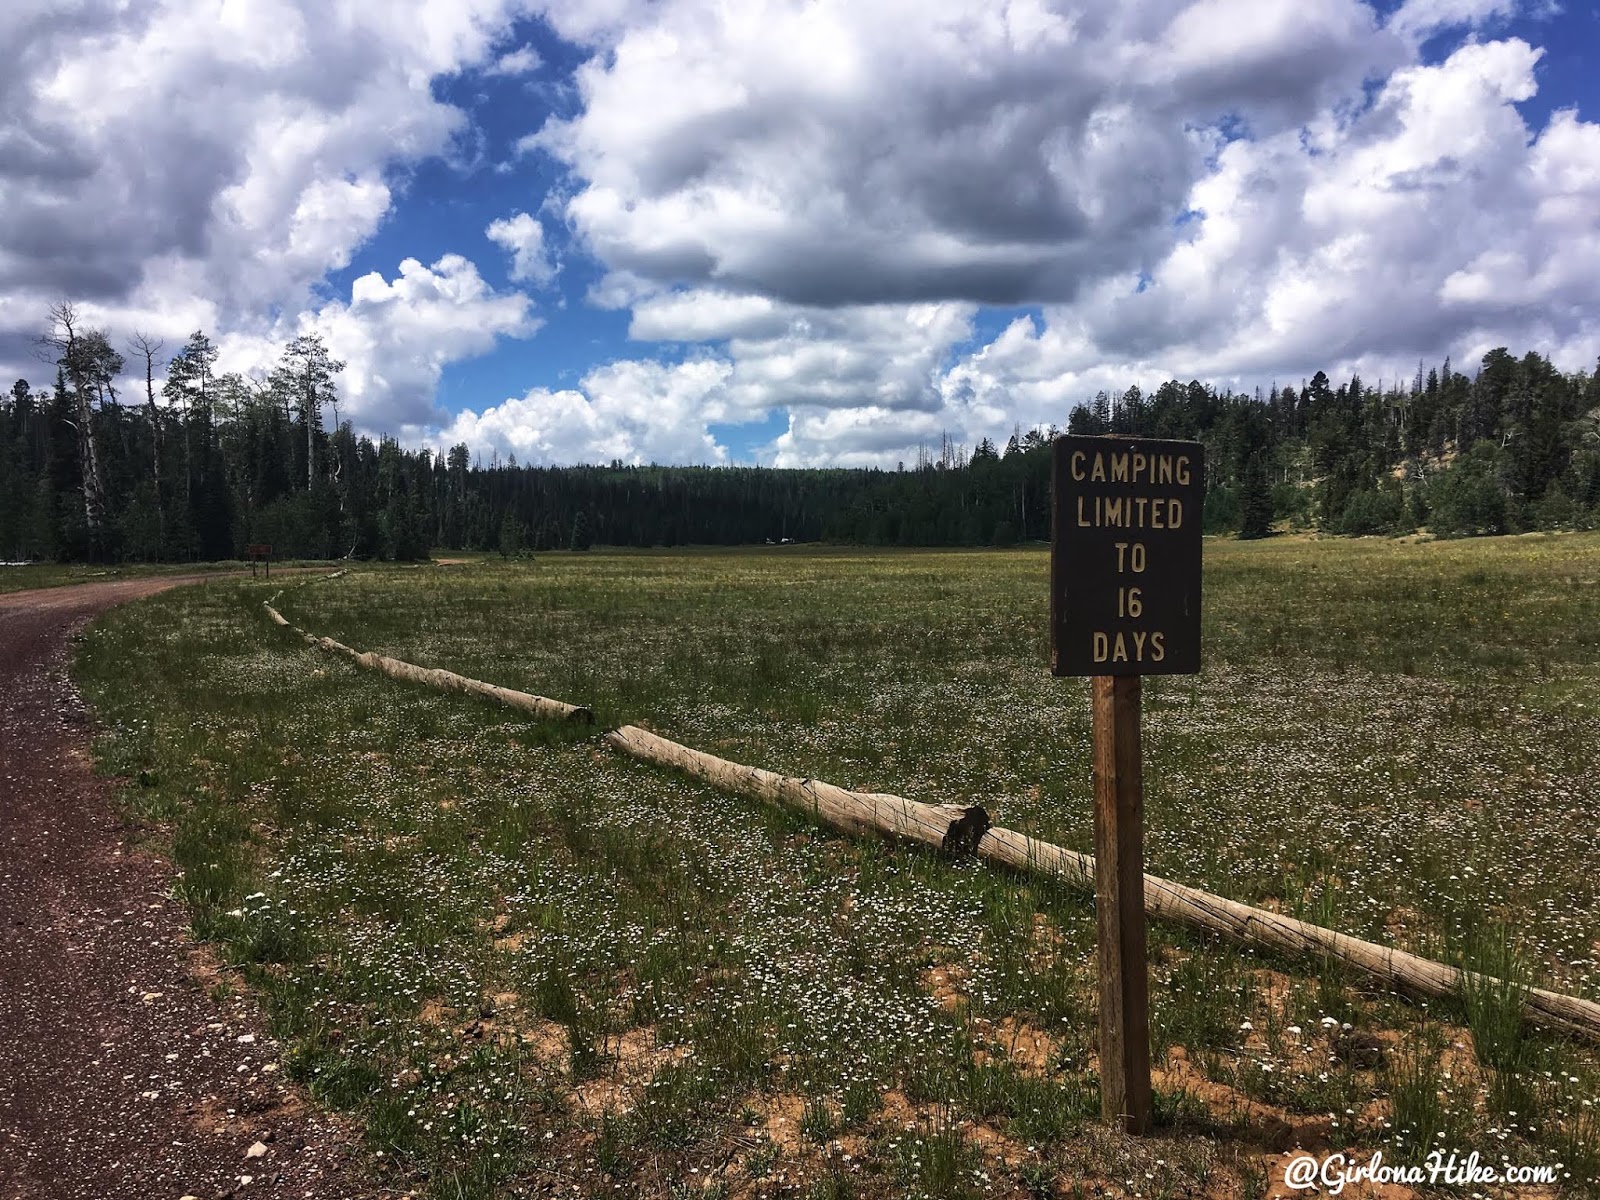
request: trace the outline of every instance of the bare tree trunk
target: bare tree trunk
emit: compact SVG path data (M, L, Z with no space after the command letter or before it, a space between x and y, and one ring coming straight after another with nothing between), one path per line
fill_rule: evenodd
M153 340L143 333L136 333L130 341L131 348L143 355L146 361L147 405L152 428L153 447L152 462L158 522L158 557L164 557L165 538L161 472L163 434L159 411L155 403L153 387L153 360L163 347L163 342L158 339Z
M315 475L315 425L316 405L314 396L308 395L306 400L305 419L307 430L307 489L309 493L313 488Z
M98 452L92 433L92 403L88 388L74 385L75 410L78 417L76 428L79 459L83 480L83 493L86 522L93 540L97 536L104 522L104 492Z
M92 431L92 400L78 355L77 328L78 316L70 302L63 301L51 306L49 311L50 331L38 340L41 346L56 353L56 363L64 368L66 378L71 387L74 410L77 420L74 424L86 523L92 543L96 547L104 520L105 493L99 458Z

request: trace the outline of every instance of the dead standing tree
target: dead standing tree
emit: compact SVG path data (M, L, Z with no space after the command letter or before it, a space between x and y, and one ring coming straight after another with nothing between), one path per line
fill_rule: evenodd
M104 551L106 495L103 474L93 429L94 398L115 400L113 382L123 365L122 357L111 347L102 331L81 329L81 318L70 301L62 300L49 308L47 331L37 339L38 357L59 367L68 390L68 400L75 419L67 419L75 433L86 525L91 553L97 555Z
M158 555L164 555L166 542L165 525L165 509L162 490L161 463L163 448L163 429L160 414L156 405L153 384L154 360L164 347L162 339L154 339L141 332L136 332L129 340L129 349L142 356L146 364L147 405L152 429L152 465L158 528Z

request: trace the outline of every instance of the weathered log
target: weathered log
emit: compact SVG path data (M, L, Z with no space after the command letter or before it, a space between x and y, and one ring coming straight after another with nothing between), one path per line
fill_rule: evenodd
M1095 857L991 825L982 806L930 805L888 794L852 792L814 779L788 777L698 751L631 725L605 733L606 743L632 757L677 769L728 792L790 807L844 832L890 834L962 856L975 853L980 860L1014 869L1052 876L1091 893L1096 887ZM1148 915L1198 928L1238 943L1302 958L1329 957L1402 994L1432 998L1459 996L1464 972L1448 965L1153 876L1144 874L1144 907ZM1525 1017L1533 1024L1592 1041L1600 1041L1600 1004L1534 987L1525 998Z
M1408 995L1437 998L1461 995L1464 972L1448 965L1147 874L1144 878L1144 905L1149 915L1199 928L1236 942L1297 957L1330 958L1361 972L1383 986ZM1091 891L1095 888L1095 858L1000 827L986 830L976 849L979 859L1018 870L1051 875L1075 887ZM1534 987L1525 997L1524 1016L1531 1023L1591 1041L1600 1040L1600 1004Z
M1016 870L1052 876L1075 888L1095 891L1095 857L991 825L982 806L925 804L890 794L854 792L813 779L791 777L725 760L662 738L636 726L624 726L604 734L605 743L632 757L681 770L726 791L795 809L843 832L885 834ZM1239 943L1292 956L1333 959L1402 994L1432 998L1458 996L1468 975L1457 968L1147 874L1143 878L1144 907L1148 915L1195 927ZM593 721L588 708L504 688L442 670L423 668L386 656L357 651L334 640L308 634L289 623L268 603L268 616L312 644L398 679L483 696L543 718ZM1600 1003L1533 987L1524 999L1524 1016L1531 1024L1600 1043Z
M529 713L539 718L593 723L593 714L589 708L491 684L442 669L419 667L399 659L369 652L355 654L355 660L362 665L377 669L394 678L435 687L440 690L457 691L480 696Z
M593 714L589 708L491 684L442 669L420 667L389 656L357 650L333 639L309 634L288 622L269 602L264 605L272 621L296 632L308 643L330 653L344 656L362 667L379 671L395 679L426 685L441 690L474 694L529 713L539 718L593 723Z
M813 779L789 777L755 767L735 763L673 742L635 726L624 726L604 734L606 743L634 758L677 769L734 794L775 803L803 813L842 832L886 834L927 845L948 854L970 856L988 826L987 812L980 806L928 805L890 794L855 792Z

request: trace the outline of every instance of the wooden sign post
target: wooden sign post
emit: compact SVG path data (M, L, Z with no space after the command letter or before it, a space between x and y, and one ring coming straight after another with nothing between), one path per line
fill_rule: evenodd
M258 561L264 564L266 578L270 579L270 564L272 552L272 547L268 544L249 544L246 549L246 553L252 565L252 577L256 579L257 565Z
M1148 1010L1148 965L1143 897L1141 685L1142 675L1196 673L1200 663L1201 524L1204 493L1203 447L1198 443L1068 435L1054 442L1051 588L1052 670L1058 676L1091 676L1102 1104L1103 1116L1133 1134L1148 1134L1152 1123Z

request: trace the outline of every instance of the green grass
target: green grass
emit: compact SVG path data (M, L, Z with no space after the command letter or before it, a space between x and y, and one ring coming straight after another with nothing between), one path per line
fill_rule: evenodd
M535 726L484 702L401 685L305 647L260 614L269 588L244 581L178 591L107 617L82 644L78 674L106 724L101 763L133 780L129 800L166 831L197 932L216 941L265 998L294 1070L324 1102L359 1112L390 1169L416 1174L435 1195L499 1195L566 1181L593 1195L761 1180L829 1195L1014 1194L1146 1175L1174 1194L1225 1194L1259 1168L1227 1111L1176 1104L1156 1154L1095 1124L1093 903L1056 887L825 830L605 753L591 731ZM1558 988L1597 993L1593 749L1600 730L1600 537L1572 535L1468 542L1207 541L1204 673L1146 682L1147 856L1156 873L1436 953L1469 915L1518 930L1517 962ZM371 569L285 592L278 604L294 623L353 645L595 707L602 726L631 720L733 760L930 801L980 799L1000 823L1090 849L1088 687L1047 675L1046 556L1038 552L785 551L544 555L532 562ZM1317 964L1268 962L1161 925L1152 929L1155 1038L1239 1099L1332 1119L1357 1145L1404 1144L1391 1116L1529 1161L1593 1162L1600 1057L1511 1023L1505 996L1471 993L1428 1017ZM1420 1055L1442 1018L1478 1034L1437 1113L1426 1098L1439 1059ZM1370 1028L1400 1047L1368 1062L1345 1043ZM1537 1124L1498 1117L1518 1095L1538 1100Z

